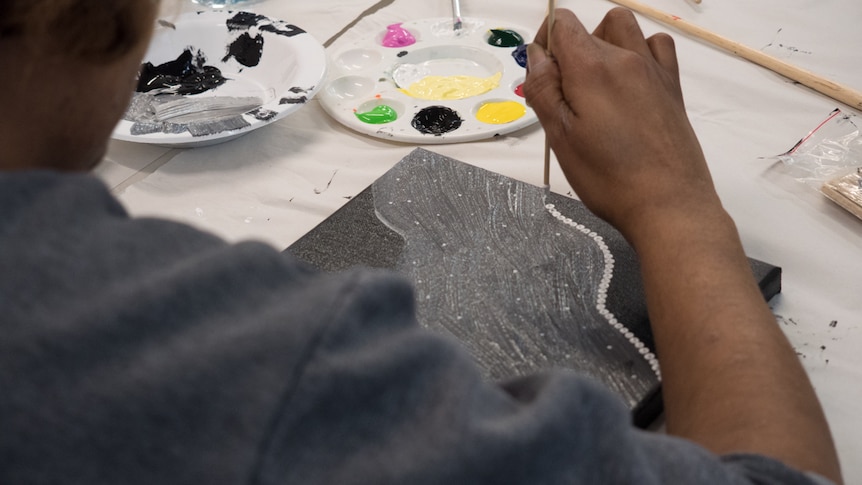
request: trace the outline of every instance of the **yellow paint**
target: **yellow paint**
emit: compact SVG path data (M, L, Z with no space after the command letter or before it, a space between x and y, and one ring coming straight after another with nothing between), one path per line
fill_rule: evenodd
M488 102L483 104L477 111L475 116L479 121L490 124L505 124L516 120L523 116L526 112L525 106L520 103L513 101L504 101L500 102Z
M455 100L483 94L499 86L502 72L487 78L460 75L452 76L427 76L413 83L406 89L401 88L402 92L412 97L425 100Z

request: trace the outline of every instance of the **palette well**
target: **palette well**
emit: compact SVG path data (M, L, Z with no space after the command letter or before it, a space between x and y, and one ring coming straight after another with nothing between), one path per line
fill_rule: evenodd
M477 19L462 19L462 29L455 31L452 18L419 20L393 24L369 37L353 43L330 55L328 81L318 97L327 113L344 125L363 134L407 143L436 144L479 140L509 133L531 125L538 120L526 103L521 88L525 78L526 42L534 36L531 30L506 22Z
M174 19L160 20L141 68L138 86L127 111L113 132L114 139L176 147L192 147L224 142L281 119L299 109L319 91L326 73L326 55L322 45L298 26L250 12L215 10L186 13Z

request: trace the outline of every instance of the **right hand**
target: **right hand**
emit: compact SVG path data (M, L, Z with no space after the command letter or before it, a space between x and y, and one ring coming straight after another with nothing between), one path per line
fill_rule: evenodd
M653 225L661 222L661 218L680 213L689 218L703 208L713 214L720 207L704 156L686 114L681 91L674 43L670 36L659 33L646 40L630 10L617 8L610 11L591 36L570 10L556 9L552 45L553 58L547 54L547 20L538 32L535 42L528 47L528 70L524 87L526 98L542 123L565 176L582 201L595 213L613 224L629 239L636 237L645 221Z

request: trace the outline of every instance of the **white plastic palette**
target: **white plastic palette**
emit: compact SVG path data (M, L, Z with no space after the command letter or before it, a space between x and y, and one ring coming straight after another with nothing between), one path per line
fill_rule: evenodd
M235 99L239 98L259 100L259 106L231 117L231 123L205 125L215 127L207 131L188 123L159 124L148 119L146 108L140 114L130 115L132 108L114 129L113 139L177 147L194 147L224 142L276 121L298 110L319 91L326 74L326 54L322 45L302 29L289 23L248 12L216 10L187 13L169 21L160 21L144 60L156 66L174 61L185 51L192 51L196 62L217 68L225 80L223 84L196 94L174 95L184 101L195 102L206 98ZM243 40L251 47L249 57L243 52L236 54L231 50Z
M394 47L383 46L387 30L352 44L330 55L328 80L318 99L328 114L347 127L368 135L407 143L437 144L473 141L510 133L535 123L537 119L533 111L527 107L519 89L525 78L525 69L515 56L516 47L499 47L489 43L493 30L514 31L527 42L535 35L531 30L510 23L476 19L464 19L462 30L455 32L451 18L403 22L400 26L415 37L415 44ZM409 95L402 89L425 76L466 76L485 79L501 74L498 86L481 94L459 99L422 99ZM477 117L480 108L505 102L513 102L523 106L523 115L507 121L493 123L480 121ZM416 127L417 119L428 116L430 110L444 111L450 115L454 112L460 121L457 127L431 133ZM394 121L369 123L356 115L367 113L382 106L397 116Z

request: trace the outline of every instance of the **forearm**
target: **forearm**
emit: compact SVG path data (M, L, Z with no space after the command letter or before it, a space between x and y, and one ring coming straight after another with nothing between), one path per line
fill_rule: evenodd
M828 427L811 385L793 350L775 322L756 285L732 220L716 203L704 211L682 210L655 223L642 224L634 243L641 260L649 310L662 370L664 397L668 432L694 440L717 453L752 452L772 456L800 469L813 471L840 482L840 473Z
M572 12L558 9L553 30L545 23L528 49L528 71L524 86L528 101L538 115L569 183L587 207L621 231L637 250L642 265L648 306L662 371L668 431L691 439L718 453L751 452L772 456L800 469L814 471L839 482L840 474L830 434L816 396L793 350L777 326L756 285L735 228L717 198L700 145L686 115L679 78L679 68L672 38L659 33L646 39L631 12L621 9L610 10L591 36ZM544 41L551 31L556 48L552 58Z

